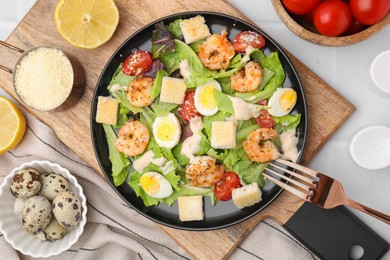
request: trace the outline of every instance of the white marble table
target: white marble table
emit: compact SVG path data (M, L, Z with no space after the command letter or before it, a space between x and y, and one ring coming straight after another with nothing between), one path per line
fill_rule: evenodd
M270 1L258 0L229 0L229 2L254 22L279 43L329 84L353 103L357 109L353 115L319 152L315 157L310 166L339 180L343 183L346 193L352 198L362 203L390 215L390 167L380 170L366 170L357 165L350 156L349 149L351 138L361 129L367 126L376 125L390 126L390 95L378 90L370 78L369 70L370 64L376 55L385 50L390 49L390 26L385 27L382 31L371 38L359 43L346 47L331 47L315 45L300 38L291 32L281 21L275 12ZM0 39L4 40L9 35L33 4L35 0L1 0L0 7ZM354 211L360 218L388 241L390 241L390 226L362 213ZM8 95L0 88L0 95ZM390 259L390 253L383 258Z

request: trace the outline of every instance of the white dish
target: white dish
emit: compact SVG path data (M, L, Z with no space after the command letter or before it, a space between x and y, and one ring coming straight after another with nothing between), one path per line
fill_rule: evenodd
M381 90L385 92L390 94L390 75L389 71L390 65L390 50L386 50L378 54L371 63L370 72L371 77L375 85Z
M83 192L83 188L79 184L76 178L66 169L57 164L46 161L33 161L31 162L25 163L13 170L5 179L0 188L0 230L3 234L6 241L23 254L35 257L47 257L57 255L69 249L79 238L82 233L87 220L87 209L86 198ZM63 238L53 242L46 241L42 241L35 236L29 234L24 230L21 222L16 217L14 213L14 203L16 198L10 193L10 184L14 175L16 172L27 168L32 168L41 173L49 172L52 173L60 174L68 180L70 185L70 190L80 198L82 206L82 217L78 225L74 228L68 229L66 234Z
M374 170L381 169L390 166L390 128L383 126L371 126L363 129L358 132L353 138L350 145L350 152L353 159L358 165L362 167L367 169Z

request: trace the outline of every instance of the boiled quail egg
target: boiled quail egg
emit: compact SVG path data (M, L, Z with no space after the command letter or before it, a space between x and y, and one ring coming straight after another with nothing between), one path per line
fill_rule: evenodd
M158 117L155 120L152 126L154 138L159 146L167 148L172 148L177 145L180 139L181 131L180 123L174 114L168 113L167 115Z
M297 94L295 90L288 88L278 88L274 93L269 100L268 104L269 108L268 112L273 116L279 117L287 115L292 110L295 105L297 101Z
M210 116L216 114L218 110L217 102L214 95L214 89L221 91L221 89L220 85L217 81L213 80L212 80L203 85L197 87L195 91L194 103L197 110L198 111L203 115Z
M162 175L156 172L146 172L141 176L140 180L140 184L144 191L150 196L154 198L158 198L160 199L168 197L173 193L173 190L171 185L166 178Z

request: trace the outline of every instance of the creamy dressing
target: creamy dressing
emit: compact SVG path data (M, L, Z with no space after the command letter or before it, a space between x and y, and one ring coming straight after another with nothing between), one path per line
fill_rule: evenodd
M190 122L190 128L193 134L185 140L184 141L182 147L181 153L191 160L192 161L195 158L194 153L198 152L200 149L201 134L199 133L203 127L203 123L202 122L201 117L196 116L192 118L191 118L189 124Z
M116 92L122 90L122 86L119 84L115 84L111 86L111 91L115 93Z
M248 103L241 99L242 98L228 96L232 103L234 111L234 115L231 117L227 118L227 120L231 121L244 120L248 120L252 118L257 118L260 114L262 107L262 106L249 103Z
M161 167L166 163L166 159L163 157L161 157L154 159L154 153L151 149L150 151L146 152L143 156L137 159L133 162L133 165L134 169L140 173L142 173L144 169L152 163L160 167Z
M189 78L191 73L190 68L190 67L189 63L187 59L183 59L183 61L182 59L179 66L180 68L180 74L185 78Z
M248 62L250 59L250 54L252 54L252 53L255 48L250 45L245 49L245 53L247 53L243 56L242 61L244 63Z
M298 158L298 151L297 147L298 139L295 134L295 130L289 130L284 132L280 135L280 139L282 144L282 149L284 153L281 156L281 158L287 160L291 160L292 162L296 162Z

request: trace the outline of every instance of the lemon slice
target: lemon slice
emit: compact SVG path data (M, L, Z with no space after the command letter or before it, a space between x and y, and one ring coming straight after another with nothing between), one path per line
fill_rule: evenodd
M55 21L59 32L64 39L74 46L82 48L91 49L95 48L107 42L111 38L115 31L119 22L119 12L113 0L60 0L55 11Z
M4 97L0 96L0 154L4 153L16 147L22 139L26 129L26 123L25 118L23 114L19 108L13 103L9 100Z

